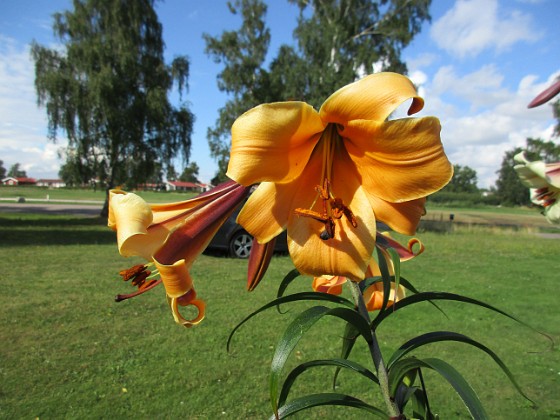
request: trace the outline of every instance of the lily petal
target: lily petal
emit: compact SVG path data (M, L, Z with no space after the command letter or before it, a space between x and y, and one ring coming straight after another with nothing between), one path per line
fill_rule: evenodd
M158 232L153 236L147 237L148 228L152 222L153 218L151 210L148 204L141 198L134 194L130 194L117 190L115 191L110 191L109 212L108 226L112 229L117 231L117 243L120 254L124 256L141 256L147 260L151 260L151 256L161 245L168 232Z
M232 126L232 141L230 159L227 173L228 177L243 185L250 185L264 181L275 182L288 182L299 176L303 170L320 136L325 127L318 114L311 106L303 102L284 102L260 105L250 110L238 118Z
M423 98L418 97L414 86L408 78L396 73L385 72L370 75L363 78L338 90L327 99L322 106L319 113L323 121L338 124L345 126L352 120L370 120L382 122L399 106L408 99L414 99L407 115L411 115L423 109Z
M326 240L319 238L324 225L310 217L301 217L294 214L290 215L288 223L288 246L294 264L302 274L306 274L316 277L324 275L335 275L344 276L354 281L362 281L375 245L376 227L374 214L368 199L360 183L360 178L345 149L340 144L335 152L336 158L333 163L332 190L337 197L341 198L354 214L357 220L356 228L344 217L335 222L336 226L334 238ZM322 146L313 155L306 169L302 175L300 183L301 188L297 191L294 200L295 207L308 208L314 197L310 197L311 181L319 178L318 168L321 164ZM318 202L315 209L320 211Z
M163 264L172 264L176 261L182 259L186 260L189 266L195 259L207 246L219 229L231 214L249 194L250 188L237 185L234 189L230 190L226 193L215 198L203 206L197 207L189 214L184 223L170 233L164 245L154 253L154 259Z
M440 189L448 183L453 173L453 168L446 156L440 138L441 127L438 119L433 117L395 120L383 123L362 120L349 123L340 134L344 137L347 150L362 176L362 184L368 193L393 203L408 201L424 197Z
M251 250L248 263L248 275L247 290L252 291L256 288L264 276L271 260L276 242L276 237L264 244L259 243L258 241L254 241Z
M370 311L380 310L382 306L384 294L383 293L383 282L376 282L371 285L364 291L363 295L367 310ZM391 289L387 304L387 308L391 306L396 302L397 302L405 297L405 290L403 286L399 285L398 289L399 290L395 291L395 283L391 282Z
M347 282L346 278L342 276L323 276L319 277L314 277L312 284L313 291L319 292L326 293L334 295L339 295L342 293L342 289L343 285Z
M415 234L418 225L421 218L425 213L425 206L426 198L422 198L400 203L391 203L370 194L367 195L375 214L376 220L380 221L388 225L394 231L407 235L411 235Z
M237 223L241 225L260 243L267 243L273 238L279 235L285 228L287 224L289 215L293 208L291 206L293 191L293 186L290 184L276 184L268 182L263 182L259 186L251 195L237 217Z
M536 107L545 103L560 93L560 79L559 79L549 87L542 92L529 103L528 108L532 108Z

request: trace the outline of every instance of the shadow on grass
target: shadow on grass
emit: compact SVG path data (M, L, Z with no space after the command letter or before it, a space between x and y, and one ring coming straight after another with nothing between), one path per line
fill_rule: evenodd
M85 218L78 218L59 216L42 217L38 216L31 218L14 218L0 217L0 247L35 245L33 246L67 245L116 244L115 233L106 227L106 219L89 217Z

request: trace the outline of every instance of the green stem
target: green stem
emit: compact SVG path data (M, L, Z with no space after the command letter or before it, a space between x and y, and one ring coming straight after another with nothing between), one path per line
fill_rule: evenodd
M378 341L376 337L375 330L371 329L371 341L368 345L377 374L382 395L387 408L390 419L401 419L401 414L398 408L392 400L390 396L388 378L388 374L381 352ZM351 289L353 297L360 315L371 325L371 321L360 289L358 283L350 281Z

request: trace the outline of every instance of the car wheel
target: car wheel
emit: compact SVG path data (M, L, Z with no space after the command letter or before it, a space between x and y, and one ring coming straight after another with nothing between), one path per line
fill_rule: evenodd
M240 231L235 233L232 237L230 241L230 256L238 258L245 259L249 257L253 241L253 237L248 233L244 231Z

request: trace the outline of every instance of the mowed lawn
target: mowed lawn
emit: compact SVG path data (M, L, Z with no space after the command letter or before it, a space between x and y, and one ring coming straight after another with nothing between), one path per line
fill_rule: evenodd
M118 256L114 235L100 219L78 219L59 216L0 214L0 316L0 339L0 418L121 418L264 419L271 415L268 397L268 372L275 345L283 328L305 304L287 306L285 315L272 310L253 319L234 336L231 355L226 352L226 340L232 328L248 314L273 298L283 276L294 267L288 256L275 256L268 274L254 293L245 292L246 262L215 254L204 255L193 265L192 274L199 297L207 301L207 317L201 325L188 330L174 324L161 287L130 301L114 303L114 295L133 290L119 278L118 271L139 261ZM419 333L439 330L460 331L493 349L504 360L525 392L538 404L535 409L517 393L506 377L487 355L464 344L438 343L416 351L417 357L439 357L453 364L472 383L492 419L547 419L560 417L560 352L543 335L491 311L457 302L440 303L447 317L428 304L407 307L388 318L377 333L386 355ZM425 232L418 236L426 246L425 254L403 265L403 275L423 291L450 291L483 300L517 317L560 342L559 268L560 240L507 230L458 230L445 234ZM344 325L333 318L319 322L301 342L289 361L291 367L306 360L337 357ZM444 419L470 417L453 390L444 380L428 372L425 377L433 408ZM305 374L296 384L292 396L331 391L333 369L322 368ZM362 378L343 371L337 385L337 392L351 394L381 407L376 390ZM364 414L354 409L320 407L293 417L298 419L323 418L364 419ZM351 358L372 368L363 343L358 344ZM301 276L290 290L310 290L310 280Z

